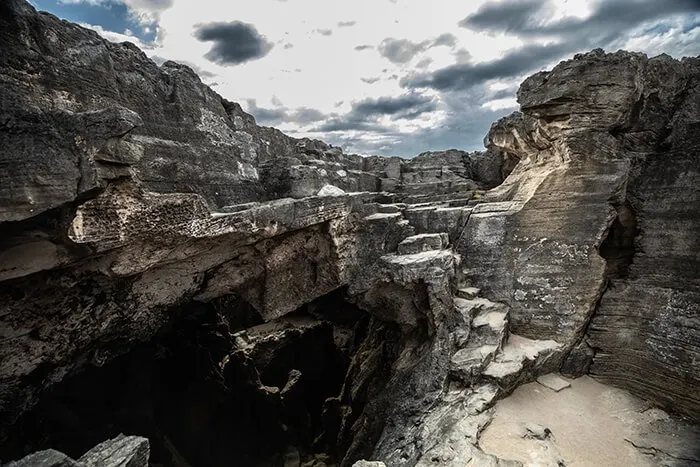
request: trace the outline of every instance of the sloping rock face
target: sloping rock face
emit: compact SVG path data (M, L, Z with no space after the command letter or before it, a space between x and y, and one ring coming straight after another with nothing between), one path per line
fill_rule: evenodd
M700 413L695 388L698 384L698 276L698 206L700 166L699 144L700 92L697 83L700 71L700 59L678 61L664 55L650 59L641 54L591 52L526 79L517 94L523 110L494 124L485 142L489 147L510 153L521 161L505 183L485 197L494 201L475 207L459 249L468 260L466 277L494 298L512 305L512 329L527 336L562 339L573 344L587 336L571 358L575 359L586 343L596 349L590 374L697 418Z
M16 460L36 450L50 462L82 465L84 452L106 438L98 462L119 462L120 432L149 437L151 462L169 465L350 465L362 458L398 465L517 465L480 452L477 437L492 416L492 405L520 384L556 370L599 377L697 419L698 295L698 60L593 51L525 80L518 94L523 110L492 125L485 152L446 151L422 154L413 159L353 156L320 141L291 138L274 129L258 127L252 117L205 86L189 68L168 61L159 67L132 45L108 43L93 32L36 11L22 0L0 4L0 167L0 317L0 458ZM138 463L150 453L136 437Z

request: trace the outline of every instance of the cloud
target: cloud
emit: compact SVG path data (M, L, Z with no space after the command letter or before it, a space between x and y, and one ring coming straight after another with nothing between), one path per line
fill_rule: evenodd
M288 50L294 47L294 45L290 43L286 43L283 47L283 49Z
M254 116L259 124L270 125L278 125L282 123L295 123L304 126L313 123L325 120L328 116L316 109L306 107L302 107L294 109L288 109L282 106L280 100L273 96L272 103L278 107L270 109L258 106L256 100L252 99L247 99L247 111Z
M273 44L260 34L253 25L237 21L227 23L219 22L197 25L194 34L199 41L214 43L211 50L204 56L209 60L220 65L236 65L264 57L272 49Z
M441 91L458 90L468 89L489 80L503 78L508 78L521 75L529 70L536 69L549 63L555 58L568 53L573 49L577 48L577 44L550 44L546 45L529 45L513 51L496 60L479 63L465 63L448 66L431 73L414 75L402 78L400 83L403 88L430 88Z
M381 124L373 122L368 122L346 119L348 118L336 118L331 119L324 123L309 130L310 132L323 133L343 132L354 131L359 131L377 133L383 133L391 131L391 128Z
M598 2L589 16L581 17L569 16L553 21L547 21L552 9L551 2L533 1L516 1L512 0L495 4L487 3L474 14L463 19L458 25L477 31L483 31L495 33L509 32L521 37L542 36L556 36L560 38L572 38L587 37L591 40L610 41L619 37L636 26L648 21L656 20L676 14L700 12L700 3L696 0L674 0L658 1L636 0L607 0Z
M476 13L465 18L457 24L461 27L468 28L477 31L517 31L522 29L533 21L533 16L543 10L545 3L541 0L523 0L519 1L509 1L497 3L485 3Z
M426 50L428 42L424 41L419 43L410 42L412 41L405 39L385 38L379 46L379 50L380 54L392 62L398 64L404 64L410 61L418 54Z
M375 47L371 45L358 45L354 47L354 50L359 51L367 50L372 49Z
M492 33L512 33L523 39L549 37L549 43L530 42L509 52L497 59L485 62L472 63L467 51L459 50L456 64L447 66L430 73L413 73L403 78L400 83L405 88L429 88L440 91L464 90L491 80L518 77L537 71L575 53L599 47L609 47L614 49L620 40L628 35L633 28L645 22L674 14L700 10L700 4L692 0L670 0L666 2L651 2L636 0L605 0L588 16L582 18L569 16L544 23L552 13L548 2L524 1L510 1L486 4L474 14L460 21L460 26Z
M401 118L413 118L423 113L432 111L436 109L436 103L433 98L415 93L410 93L395 97L367 98L357 102L353 103L351 112L354 117L367 118L385 115Z
M341 21L337 23L338 27L351 27L355 25L356 25L356 21Z
M360 78L361 81L366 83L369 84L373 84L379 81L381 79L378 77L374 77L372 78Z
M398 129L391 125L381 121L387 117L392 121L402 119L414 119L425 113L434 111L437 107L437 103L433 98L415 93L410 93L399 96L387 96L376 98L368 98L352 103L350 111L343 115L333 114L324 122L307 131L319 133L356 132L364 132L377 135L399 135ZM372 134L366 136L372 138Z
M330 29L314 29L313 33L314 32L321 35L326 36L331 36L333 33L334 32Z
M415 66L415 67L420 69L425 68L427 68L433 61L431 58L427 57L419 61Z
M454 47L457 43L457 37L450 33L444 33L439 36L433 41L432 46L445 46Z

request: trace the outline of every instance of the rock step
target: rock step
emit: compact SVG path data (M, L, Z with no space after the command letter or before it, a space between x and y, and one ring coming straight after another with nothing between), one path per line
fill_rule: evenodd
M432 250L441 250L446 248L449 244L449 238L447 233L427 233L410 236L406 238L398 244L397 254L403 255L414 254Z
M487 344L492 345L497 345L500 351L508 337L508 309L481 309L474 316L471 323L471 336L470 340L476 344L483 345Z
M477 312L485 311L508 311L507 305L498 302L494 302L482 297L478 297L470 299L462 298L458 296L453 299L456 307L462 310L471 310L470 316L475 316Z
M378 204L377 207L377 212L382 213L396 213L401 212L404 208L405 210L406 205L402 204L401 205L397 204Z
M456 378L467 383L469 383L479 376L484 368L491 363L499 349L499 345L484 345L480 346L471 346L457 351L452 357L450 361L450 373Z
M462 287L457 289L456 295L461 298L465 299L470 300L477 298L480 293L480 289L475 287Z
M553 340L533 340L512 333L501 350L484 369L482 375L485 377L495 379L503 390L508 390L516 385L526 369L534 368L534 371L528 371L528 373L536 372L538 367L543 366L552 354L561 348L561 344Z

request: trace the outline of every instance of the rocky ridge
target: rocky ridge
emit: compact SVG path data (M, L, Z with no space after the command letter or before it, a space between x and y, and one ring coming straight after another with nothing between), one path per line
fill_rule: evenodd
M11 0L0 7L0 132L2 176L0 187L0 458L7 460L53 446L67 453L65 465L87 465L80 456L93 445L127 431L149 438L151 461L168 465L264 465L350 465L365 457L392 465L517 465L482 452L476 443L496 400L545 373L590 374L698 421L698 343L700 183L700 60L593 51L526 79L517 94L522 110L494 124L486 138L486 153L430 152L410 159L353 156L319 141L293 139L272 128L258 127L252 117L205 86L188 67L170 62L157 66L133 45L108 43L95 33L35 10L22 0ZM146 465L142 455L130 465Z

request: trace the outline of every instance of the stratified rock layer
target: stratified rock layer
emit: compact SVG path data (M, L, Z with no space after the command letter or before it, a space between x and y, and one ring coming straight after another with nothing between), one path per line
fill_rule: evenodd
M573 344L582 337L596 350L590 374L696 418L700 415L700 400L695 389L700 383L698 367L700 315L698 301L700 271L698 230L700 219L700 130L699 58L678 61L664 55L650 59L640 54L593 51L526 79L517 94L523 110L494 124L485 142L488 146L517 156L521 162L504 184L486 196L496 202L477 206L470 217L460 250L468 258L466 276L489 295L512 305L512 329L528 336L562 339Z

